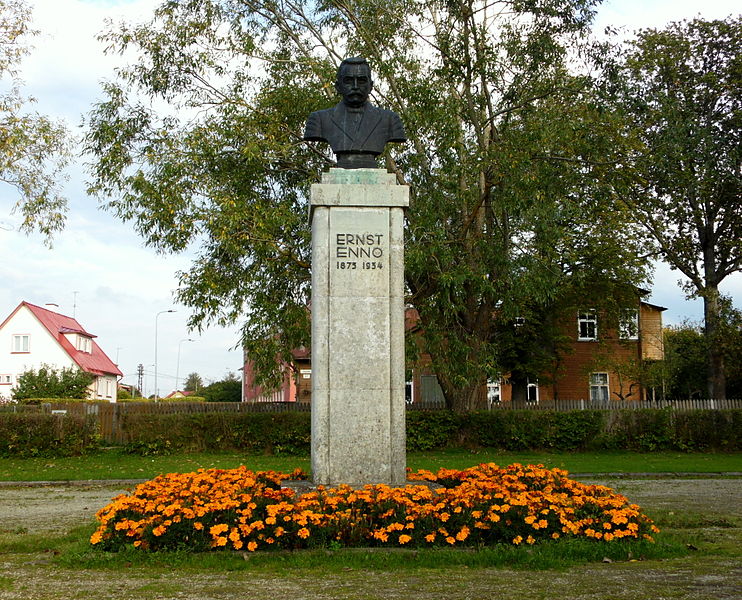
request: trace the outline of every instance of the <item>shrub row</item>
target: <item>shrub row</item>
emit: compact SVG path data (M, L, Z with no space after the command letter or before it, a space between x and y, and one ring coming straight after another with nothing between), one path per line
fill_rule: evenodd
M604 411L591 410L564 412L542 411L498 411L457 414L445 411L411 412L407 413L407 447L411 452L451 447L490 447L508 450L556 450L619 449L637 451L672 450L741 450L740 433L742 429L742 410L712 410L674 411L667 409L642 409L644 410ZM311 448L310 415L306 413L208 413L159 415L143 414L127 415L124 425L129 437L131 450L145 453L172 450L207 450L232 449L273 454L307 454Z
M559 451L613 449L637 451L676 450L686 451L719 450L737 451L741 449L742 409L674 411L667 408L617 411L584 410L567 412L516 410L456 414L445 411L411 412L407 413L407 447L411 452L454 447L490 447L513 451L532 450L554 450ZM215 413L192 414L154 414L138 413L123 415L121 424L129 440L127 449L134 453L153 454L178 450L191 451L232 450L279 455L308 454L311 446L310 414L298 412L276 413ZM96 446L98 440L94 417L61 416L44 414L0 413L0 456L63 455L81 454Z
M37 456L72 456L84 454L99 447L99 437L96 419L92 416L53 415L46 413L0 413L0 456L32 457Z

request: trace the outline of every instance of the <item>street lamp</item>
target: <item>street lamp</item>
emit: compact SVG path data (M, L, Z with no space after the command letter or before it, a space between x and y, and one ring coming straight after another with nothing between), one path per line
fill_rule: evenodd
M161 314L168 313L172 313L177 312L173 309L167 309L169 310L164 310L157 313L155 319L155 347L154 354L155 352L154 365L154 401L157 402L158 400L158 361L157 357L158 353L158 344L157 340L158 328L158 319Z
M176 376L176 382L175 386L177 392L179 389L179 368L181 348L183 342L194 342L195 340L189 338L187 339L182 339L179 341L177 357Z

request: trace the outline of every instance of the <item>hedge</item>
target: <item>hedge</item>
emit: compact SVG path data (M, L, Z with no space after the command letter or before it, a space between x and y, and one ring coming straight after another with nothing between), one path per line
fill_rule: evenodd
M54 415L47 413L0 413L0 456L30 457L37 456L72 456L84 454L99 447L99 439L97 423L93 416Z
M515 451L545 450L568 451L614 449L645 452L659 450L701 451L708 450L737 451L741 449L742 409L702 410L641 409L616 411L583 410L566 412L519 410L462 413L411 411L407 413L407 450L418 451L456 447L472 448L487 447ZM122 415L121 425L129 440L126 447L131 452L149 454L182 451L232 450L279 455L307 455L311 447L310 414L301 412L271 413L215 413L157 414L135 413ZM79 417L29 413L0 413L0 456L63 455L81 454L96 447L95 416Z
M740 433L742 429L742 410L712 410L674 411L667 409L646 409L642 410L608 411L588 410L567 412L516 410L465 413L461 414L444 411L411 411L407 413L407 450L418 451L455 447L492 447L511 451L528 450L547 450L564 451L614 449L637 451L672 450L741 450ZM155 415L149 414L128 414L123 425L130 439L129 449L145 453L172 450L239 450L271 454L306 454L310 452L311 438L309 413L223 413Z

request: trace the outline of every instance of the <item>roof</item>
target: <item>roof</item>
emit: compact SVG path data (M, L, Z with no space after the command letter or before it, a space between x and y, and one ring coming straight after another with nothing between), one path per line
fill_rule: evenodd
M123 374L94 340L95 336L86 331L75 319L23 301L0 326L1 329L23 306L27 308L47 330L63 349L82 370L97 375L111 375L122 376ZM67 333L76 333L91 338L91 354L77 350L64 334Z

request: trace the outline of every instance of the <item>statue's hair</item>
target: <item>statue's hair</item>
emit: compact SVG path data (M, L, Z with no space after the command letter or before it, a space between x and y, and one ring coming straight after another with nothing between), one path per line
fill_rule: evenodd
M337 74L337 78L339 81L341 71L344 66L348 65L364 65L368 71L371 77L371 70L369 65L365 58L359 57L350 57L343 60L340 64L338 68Z

